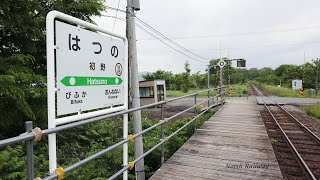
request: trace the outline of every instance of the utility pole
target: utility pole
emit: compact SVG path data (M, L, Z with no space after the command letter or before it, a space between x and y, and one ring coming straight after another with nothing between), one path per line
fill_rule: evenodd
M318 96L318 81L319 75L318 77L319 69L319 60L317 57L316 64L316 96Z
M209 64L207 71L208 69L207 77L208 75L208 79L207 84L209 90L210 87L210 80L209 82L210 74L210 66Z
M140 10L139 4L139 0L127 0L127 9L126 16L127 30L128 48L129 68L131 75L131 90L130 88L132 99L132 108L140 107L139 81L138 78L138 68L137 55L136 42L135 23L134 10ZM134 111L133 114L133 133L136 134L142 131L141 116L141 111ZM143 142L142 135L134 139L134 154L135 160L143 154ZM136 180L145 180L144 163L144 159L142 159L135 164L135 170Z
M302 79L303 84L302 87L304 87L305 79L306 65L305 50L304 53L304 60L303 73L303 81Z

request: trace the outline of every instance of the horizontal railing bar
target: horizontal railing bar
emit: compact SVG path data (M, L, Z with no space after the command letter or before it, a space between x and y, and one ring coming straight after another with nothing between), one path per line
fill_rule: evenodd
M3 147L10 145L16 144L24 141L33 140L35 138L35 134L33 133L29 133L27 134L22 134L19 136L14 137L6 139L0 141L0 148Z
M63 125L53 128L42 130L43 135L48 135L54 133L60 132L66 130L80 126L100 121L105 120L105 119L130 113L136 111L159 105L164 104L166 103L166 101L160 101L159 102L139 107L130 109L129 110L121 111L110 114L100 116L80 121L64 125ZM36 137L32 134L33 135L19 136L18 136L3 140L0 140L0 147L2 147L14 144L28 140L32 140ZM194 93L190 95L183 96L178 98L167 100L167 101L168 102L172 102L186 97L193 96L196 94L202 93L200 92L196 93ZM210 91L210 89L202 91L203 92ZM217 97L217 94L216 96L213 97ZM217 89L219 88L214 88Z
M203 91L180 97L165 101L162 101L155 103L131 109L97 117L92 118L85 120L64 125L56 127L57 128L46 129L42 131L43 135L46 135L59 132L65 130L79 126L99 121L112 117L118 116L140 110L155 106L164 104L167 102L172 102L183 98L193 96L205 92L211 91L211 88ZM130 140L127 138L101 151L78 162L66 168L65 169L65 174L85 164L122 145L128 142ZM175 135L206 112L211 108L220 103L224 99L222 99L215 104L210 106L204 111L195 117L176 131L156 145L141 156L137 158L134 162L138 162L139 161L150 153L155 149ZM217 97L225 92L221 92L221 93L197 104L166 119L166 121L162 121L134 135L133 138L135 138L150 131L164 123L202 104L211 100L216 97ZM35 138L35 133L30 133L28 134L24 133L22 135L0 141L0 147L8 146L9 145L18 143L23 141L32 140ZM121 174L130 167L127 165L111 177L116 177ZM43 179L47 180L52 179L57 179L57 174L53 173L47 177ZM216 89L221 89L219 88L213 88Z
M130 140L127 138L123 140L97 153L82 160L66 168L64 172L67 173L89 162L101 156L118 147L128 142ZM42 180L49 180L56 179L58 177L56 173L52 173L47 177Z
M129 141L129 139L127 138L97 153L82 160L66 168L65 169L65 173L67 173L89 162L94 159L99 157L108 152L119 146L120 146ZM133 138L135 138L150 131L151 130L161 125L162 124L166 122L164 121L162 121L158 123L138 133L133 136ZM206 102L212 99L213 98L208 98L210 99L201 102L183 111L182 112L185 112L198 106L201 104ZM57 174L56 173L52 173L52 174L45 178L43 179L45 180L49 180L57 178ZM198 114L200 115L204 114L202 113ZM181 112L179 113L183 114ZM161 145L160 143L159 147ZM205 112L208 110L204 111ZM198 115L197 117L199 117ZM169 118L167 119L169 120ZM116 175L115 177L117 177ZM172 116L170 118L171 118Z
M169 139L166 138L162 140L161 141L146 152L142 155L138 157L138 158L133 161L134 163L135 164L146 156L148 155L154 150L164 143Z
M150 131L159 126L160 126L160 125L165 123L165 121L160 121L160 122L142 131L138 133L133 135L133 138L135 138L144 134Z
M162 121L158 123L140 132L136 134L134 134L134 138L135 138L146 133L147 132L161 125L162 124L166 123L166 121ZM211 97L209 100L202 101L201 103L195 105L180 112L166 119L168 121L190 110L191 110L196 107L203 103L204 103L212 99Z
M107 115L89 119L87 120L81 121L60 126L54 128L48 129L42 131L43 135L47 135L49 134L58 132L72 128L86 124L91 123L108 118L116 116L121 115L132 112L139 108L135 108L133 109L128 110L125 112L119 112L112 114ZM28 134L24 135L22 135L0 141L0 147L4 147L5 146L14 144L25 141L34 139L35 137L36 136L32 133ZM173 118L178 116L195 107L196 106L192 106L192 107L185 110L175 115L170 117L170 119L174 119ZM212 100L213 97L217 97L217 95L212 97L211 98L200 103L198 104L201 104L210 100ZM147 106L142 106L141 108L145 108L152 107L151 105L145 105ZM165 103L165 101L161 101L155 104L159 105L163 103ZM222 93L218 94L221 95L221 94Z
M64 125L59 126L57 127L44 130L43 129L43 134L47 135L50 134L59 132L65 130L69 129L83 125L100 121L109 118L126 114L133 112L151 107L152 107L166 103L164 102L166 101L162 101L155 103L139 107L130 109L123 111L121 111L114 113L101 116L92 118L85 120L80 121Z
M178 97L171 99L167 100L167 102L171 102L179 100L184 98L194 96L198 94L196 93L192 93L194 94L183 95L185 96Z
M201 91L195 93L197 94L201 94L209 91L209 92L213 90L214 89L208 89L204 90Z
M126 114L143 109L156 106L159 105L167 103L165 101L161 101L159 102L143 106L137 108L133 108L128 110L116 112L112 114L109 114L97 117L92 118L85 120L63 125L53 128L42 130L42 134L44 135L48 135L54 133L60 132L64 130L66 130L83 125L100 121L109 118ZM24 141L34 139L35 136L33 134L33 138L30 139L30 137L21 135L22 136L18 136L0 141L0 147L18 143Z
M210 106L204 111L195 117L190 121L180 128L173 133L169 136L164 139L161 140L161 141L146 152L133 161L134 163L134 164L141 160L142 159L146 156L148 155L154 150L167 141L172 137L183 129L188 125L190 124L211 108L217 105L218 103L218 102ZM129 166L127 166L123 168L122 169L112 176L108 178L108 180L112 180L114 179L120 175L125 171L129 169Z
M143 106L122 111L111 114L101 116L92 118L85 120L64 125L53 128L47 129L48 130L43 130L43 134L47 135L50 134L59 132L65 130L73 128L79 126L87 124L92 123L99 121L116 116L120 116L121 115L126 114L140 110L159 105L164 104L167 102L165 101L159 101L159 102Z
M209 101L213 99L215 97L212 97L207 100L201 102L195 105L180 112L166 119L170 120L188 111L193 109L201 104L202 104Z
M212 106L213 108L213 105L209 106L206 110L202 112L190 121L184 125L176 131L166 138L168 138L169 139L175 135L187 126L198 118L203 114L207 112Z
M108 180L112 180L119 176L120 175L124 172L128 170L130 167L131 166L127 165L124 167L116 173L107 179Z
M168 100L167 101L167 102L171 102L179 100L184 98L193 96L206 92L218 89L220 89L220 86L219 88L207 89L202 91L196 92L192 94L190 94L183 96L175 98Z

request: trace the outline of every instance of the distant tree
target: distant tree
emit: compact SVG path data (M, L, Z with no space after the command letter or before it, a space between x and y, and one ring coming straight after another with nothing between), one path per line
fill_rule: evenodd
M207 75L206 73L202 74L201 74L199 70L198 72L193 74L190 76L191 82L191 83L190 87L193 88L198 89L202 89L207 88Z
M309 63L309 62L305 64L301 67L303 70L303 74L304 80L303 84L304 88L315 88L315 83L316 77L315 79L316 73L316 67L314 63Z
M182 89L183 92L188 92L190 84L190 82L189 78L191 70L190 67L190 65L187 60L184 65L185 71L187 72L182 73L183 80Z
M279 80L281 80L282 84L287 87L291 87L291 81L294 79L302 79L303 77L303 70L301 66L294 65L284 64L275 69L275 75L279 77Z
M148 73L142 76L146 80L150 80L161 79L165 80L167 89L173 89L174 87L173 83L174 79L174 76L172 72L170 71L165 71L160 69L153 73Z

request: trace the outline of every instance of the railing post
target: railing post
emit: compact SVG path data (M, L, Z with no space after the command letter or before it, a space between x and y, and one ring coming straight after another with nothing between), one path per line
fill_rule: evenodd
M212 105L214 105L214 96L215 88L213 86L212 95Z
M247 101L248 99L249 93L249 89L250 89L248 86L247 93Z
M34 169L33 152L33 140L28 140L27 142L26 140L26 145L27 161L27 180L33 180L34 178ZM32 121L29 121L25 122L25 128L27 133L31 133L33 128L33 124Z
M194 103L196 106L197 102L197 94L195 94L194 99ZM196 127L197 129L196 124L196 120L195 118L194 124L194 134L196 131ZM197 107L194 108L194 113L195 117L197 116L197 112L196 111ZM209 107L209 106L208 105L208 107Z
M220 109L222 106L223 102L223 98L225 94L224 95L225 92L222 86L220 88Z
M217 88L217 107L219 107L219 98L218 94L220 94L221 93L219 88Z
M161 144L161 167L164 163L164 144L165 143ZM161 124L161 139L163 140L165 138L164 135L164 124ZM164 115L163 104L161 104L161 120L164 120Z
M208 109L210 105L209 97L210 99L210 89L208 89Z

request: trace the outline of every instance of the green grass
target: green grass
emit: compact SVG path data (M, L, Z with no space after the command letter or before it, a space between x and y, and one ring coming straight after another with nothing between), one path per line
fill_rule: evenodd
M194 90L190 90L186 93L181 91L175 90L167 90L166 93L167 97L178 97L183 96L189 94L195 93L195 91Z
M249 86L247 85L233 85L232 88L228 87L227 90L228 96L231 97L246 97L249 90Z
M234 85L232 86L231 97L242 97L247 96L248 89L248 85ZM206 89L202 89L194 90L196 89L191 89L186 93L181 91L175 90L167 90L166 92L167 97L178 97L190 94L201 91L205 90ZM201 93L198 97L207 97L207 92L203 92L205 93ZM229 92L229 88L227 85L226 91Z
M304 92L304 94L302 97L299 93L299 91L294 91L290 88L283 87L279 87L270 85L266 85L264 84L263 83L262 88L273 94L277 96L284 97L291 97L308 98L318 98L314 95L310 95L310 90L306 89Z
M299 91L294 91L291 89L283 87L280 87L268 85L262 85L262 88L273 94L277 96L284 97L301 97L299 93Z
M76 162L102 150L122 140L122 129L123 123L121 117L117 118L111 119L81 126L57 134L58 143L57 150L58 164L62 167L67 167ZM65 179L103 179L112 175L122 168L122 148L121 146L108 153L69 173L65 174ZM24 149L24 142L17 145L5 147L0 150L0 179L7 180L26 179L26 152ZM34 151L35 177L44 177L48 169L49 164L48 160L47 137L45 137L40 141L34 144ZM191 123L178 133L167 141L164 146L165 154L165 160L169 159L193 134L194 130L194 123ZM157 148L144 158L146 174L147 180L160 166L161 148ZM161 128L160 126L143 135L144 153L160 142L161 134ZM191 118L183 118L173 121L167 122L164 126L164 132L167 137L191 120ZM149 114L143 112L142 125L144 130L159 122L159 118L150 120L145 117ZM197 129L215 113L211 110L198 118L196 122ZM134 143L129 143L128 147L129 151L129 161L134 161ZM134 174L134 170L129 170L129 179L135 179ZM129 121L129 132L133 132L133 121ZM122 178L121 175L118 179Z
M302 106L302 108L308 115L318 118L316 119L320 119L320 103L318 103L314 105L310 105Z
M192 89L193 90L190 90L186 93L181 91L175 90L168 90L166 91L167 95L167 97L179 97L184 96L186 95L195 93L201 91L206 90L204 89L200 89L196 90ZM205 93L201 93L200 95L197 96L200 97L207 97L207 92L203 92Z

